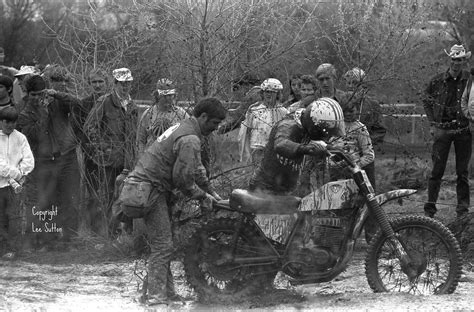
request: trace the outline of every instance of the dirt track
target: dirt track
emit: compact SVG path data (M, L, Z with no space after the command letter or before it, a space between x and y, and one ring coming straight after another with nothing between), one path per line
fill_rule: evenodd
M87 259L81 251L67 253L48 253L29 259L11 261L0 260L0 308L9 311L152 311L156 309L147 308L137 302L139 278L134 272L141 273L142 263L135 265L133 261L94 262ZM417 296L398 294L373 294L364 277L363 254L360 250L356 255L347 271L331 282L290 288L284 277L277 277L275 285L279 289L248 300L237 305L205 305L195 302L193 292L186 286L180 264L174 261L173 268L177 292L186 299L185 304L171 307L178 311L201 310L232 310L261 309L266 311L355 310L435 310L446 311L472 308L472 295L474 291L474 272L469 270L453 295L433 296Z

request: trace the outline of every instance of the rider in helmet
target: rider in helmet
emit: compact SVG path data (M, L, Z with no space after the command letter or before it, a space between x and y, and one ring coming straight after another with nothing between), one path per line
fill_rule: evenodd
M335 100L328 98L321 98L308 105L305 109L301 109L295 112L294 116L291 115L275 124L271 131L268 142L266 145L263 159L260 166L256 171L251 179L249 186L249 191L260 191L282 195L287 194L295 188L298 180L303 161L304 155L312 155L322 158L326 156L326 144L323 142L331 137L345 136L344 119L342 110L340 106Z
M268 140L271 129L274 125L288 114L288 110L280 104L283 87L282 83L278 79L272 78L268 78L260 86L263 101L259 101L249 107L245 119L242 123L239 135L240 151L241 161L250 155L253 163L258 165L263 157L263 153Z

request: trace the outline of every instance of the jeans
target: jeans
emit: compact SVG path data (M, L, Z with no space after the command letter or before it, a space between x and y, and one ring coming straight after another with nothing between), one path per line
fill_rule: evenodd
M85 181L88 193L86 212L84 217L86 225L96 234L107 234L108 227L107 226L111 219L112 215L112 205L114 201L114 190L116 177L122 172L123 167L99 166L92 161L91 159L86 157L85 160Z
M469 211L470 199L468 168L472 152L472 135L469 129L459 130L461 131L440 129L436 128L434 135L434 141L432 149L432 156L433 168L428 183L428 201L424 207L425 212L430 215L434 215L437 211L436 204L438 197L442 180L445 170L450 149L452 143L454 144L456 165L457 183L456 187L457 199L457 205L456 210L458 217Z
M155 189L151 193L149 201L151 210L144 218L148 240L151 250L147 265L148 275L147 279L148 281L148 297L153 297L156 299L165 300L174 293L173 280L170 268L170 262L173 256L174 250L172 236L171 207L169 203L169 194L165 192L161 192Z
M17 239L21 231L20 225L20 216L18 202L17 197L10 186L5 186L7 187L0 188L0 245L5 245L8 249L12 249L15 245L15 242L11 239ZM0 251L4 251L0 247Z
M27 207L28 219L27 230L33 226L29 224L34 222L36 226L43 229L43 234L58 236L62 235L64 241L68 241L77 232L78 226L79 195L80 183L80 175L78 165L76 152L74 150L70 152L54 159L37 159L35 168L33 172L36 185L36 196L35 211L50 211L57 207L58 211L57 216L52 216L45 219L47 220L41 220L36 216L32 215L32 207ZM45 234L46 226L50 229L53 222L57 229ZM61 235L58 230L63 230Z

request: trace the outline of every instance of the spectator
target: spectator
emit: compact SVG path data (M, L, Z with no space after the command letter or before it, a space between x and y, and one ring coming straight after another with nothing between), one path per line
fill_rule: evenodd
M86 174L99 178L91 180L100 183L99 185L91 185L92 189L96 190L97 200L101 200L98 194L103 194L102 207L89 207L91 214L101 215L103 230L107 229L110 219L116 177L125 169L131 169L135 161L135 146L138 112L138 108L131 98L130 92L133 79L131 71L127 67L113 70L114 83L112 92L100 97L90 111L84 126L84 131L89 140L87 157L93 160L96 166Z
M340 149L347 153L357 165L364 169L370 182L375 190L375 172L374 163L375 155L370 136L366 126L358 120L359 109L355 102L349 102L343 108L344 120L346 135L338 138L331 143L332 147ZM330 161L329 164L329 179L332 181L342 179L352 179L352 173L339 166L339 165ZM365 224L366 240L369 243L377 229L375 219L370 215Z
M34 158L26 137L20 132L15 129L18 117L18 113L16 109L10 106L4 109L0 110L0 204L0 241L6 241L7 251L14 251L17 245L17 240L21 228L19 222L13 223L14 219L20 220L20 209L17 194L20 190L25 178L34 168Z
M0 111L6 108L10 107L14 107L12 100L13 81L9 77L2 75L0 75Z
M25 86L28 93L26 107L19 117L18 126L28 139L36 161L36 165L33 172L36 185L36 207L42 211L51 211L54 207L58 207L57 224L58 232L52 233L60 236L60 241L68 243L73 235L77 232L78 218L78 192L80 184L78 163L76 153L76 142L69 119L71 108L75 105L80 105L80 101L71 95L46 88L46 81L40 75L34 75L26 81ZM50 243L55 241L49 238Z
M146 206L151 208L144 217L150 242L151 251L148 261L148 284L147 295L144 299L149 304L165 304L175 296L170 266L173 254L172 227L170 217L173 208L170 202L173 190L178 189L191 199L210 199L214 201L220 197L212 190L201 161L201 140L217 128L219 124L225 117L226 110L218 99L208 98L199 102L194 109L194 116L169 129L146 150L129 176L144 181L148 181L154 184Z
M141 117L138 126L137 134L138 154L140 157L146 148L150 146L165 130L182 120L189 117L189 116L183 108L175 105L177 92L173 82L165 77L157 81L156 89L153 93L154 101L151 107L146 110Z
M361 69L356 67L346 72L343 76L348 94L348 100L355 102L358 113L358 118L368 129L373 144L382 143L386 133L386 129L382 124L381 116L382 117L381 107L378 102L368 95L368 89L365 82L366 76L365 72Z
M96 233L105 232L105 228L101 229L103 225L101 211L96 208L100 206L97 193L102 183L103 175L101 175L97 165L91 157L93 151L88 150L90 143L84 131L84 125L90 112L101 96L105 95L107 87L107 76L106 72L99 69L94 69L89 74L87 79L92 92L87 96L81 100L82 105L73 107L73 112L70 116L71 121L75 135L80 147L79 156L83 161L82 172L81 176L84 183L80 184L83 187L82 192L86 207L84 215L84 225L89 229Z
M301 83L301 75L297 74L295 74L290 78L289 82L290 94L288 99L283 104L284 107L288 107L293 104L301 100L302 96L300 91Z
M438 74L431 79L426 89L423 104L427 117L430 123L430 132L433 137L432 157L433 165L432 171L428 181L428 201L424 206L425 215L433 218L437 211L436 204L451 145L454 144L456 157L457 191L457 203L456 212L458 218L462 218L468 214L470 203L469 174L469 163L472 151L472 135L470 130L469 119L464 116L461 105L461 99L469 79L469 72L463 69L471 55L462 45L454 45L449 53L445 51L450 59L450 65L447 71Z
M47 79L49 83L51 88L57 91L68 93L72 87L71 83L72 79L70 74L66 68L56 64L48 64L44 69L42 75Z
M15 78L13 86L13 96L14 102L17 106L20 113L22 112L26 104L26 100L27 92L25 87L25 83L27 79L33 75L41 73L34 66L22 65L19 70L14 75Z
M87 80L92 92L81 100L82 104L83 105L75 107L75 108L71 117L75 134L83 150L88 142L88 140L83 130L84 125L89 114L93 107L96 103L98 99L106 93L107 89L107 73L100 69L95 69L90 71Z
M318 90L316 93L316 98L326 97L334 99L338 102L343 106L342 99L345 94L342 90L336 89L335 84L337 77L336 70L333 64L325 63L317 67L315 75L318 82Z
M267 144L269 135L271 130L274 125L288 114L288 110L280 104L281 94L283 87L280 81L274 78L268 78L261 84L261 88L263 96L263 101L260 101L250 106L246 114L245 120L242 123L239 134L240 154L241 162L250 156L253 163L258 164L262 158L265 146Z
M317 83L312 75L302 75L301 78L301 85L300 89L301 99L300 101L294 103L288 107L289 112L293 113L300 108L306 108L309 104L315 100L315 94L317 90Z

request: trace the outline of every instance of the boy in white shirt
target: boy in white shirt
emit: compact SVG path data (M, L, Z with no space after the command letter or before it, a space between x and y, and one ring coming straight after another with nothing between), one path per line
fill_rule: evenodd
M26 137L20 132L15 129L18 113L14 107L8 107L0 111L0 208L0 244L10 249L13 247L12 241L14 234L19 232L19 227L13 228L11 221L13 220L12 216L19 215L19 209L16 193L20 192L25 178L34 168L34 158Z

